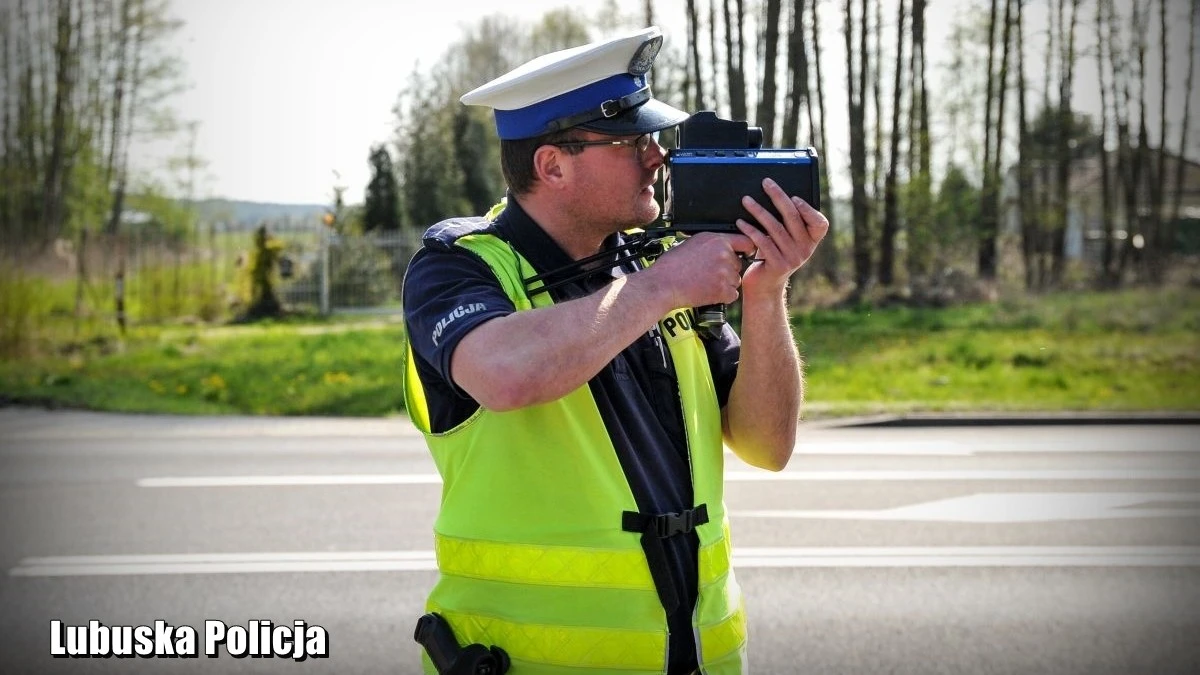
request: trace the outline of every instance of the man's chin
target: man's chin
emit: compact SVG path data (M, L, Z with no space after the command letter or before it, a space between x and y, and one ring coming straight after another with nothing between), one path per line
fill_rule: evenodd
M659 218L661 210L659 204L652 199L650 204L645 205L645 207L639 210L641 226L649 225Z

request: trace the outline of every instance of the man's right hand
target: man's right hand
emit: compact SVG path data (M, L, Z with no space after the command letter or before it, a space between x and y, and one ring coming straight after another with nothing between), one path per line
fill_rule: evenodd
M749 237L739 234L723 234L703 232L694 235L665 253L647 269L639 274L645 274L659 292L666 294L671 299L667 310L682 307L694 307L722 303L731 303L737 300L743 266L741 256L755 254L756 247Z

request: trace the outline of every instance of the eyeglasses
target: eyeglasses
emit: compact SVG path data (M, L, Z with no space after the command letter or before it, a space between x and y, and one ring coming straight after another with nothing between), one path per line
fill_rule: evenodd
M574 146L578 147L601 146L619 146L634 147L637 159L641 161L646 151L654 139L651 134L647 133L632 139L610 140L576 141L567 141L552 143L548 144L557 147Z

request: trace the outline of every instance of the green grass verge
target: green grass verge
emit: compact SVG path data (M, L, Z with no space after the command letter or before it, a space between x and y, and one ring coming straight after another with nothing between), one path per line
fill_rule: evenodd
M1200 290L1058 295L938 310L893 309L820 310L795 317L795 332L807 365L808 417L924 411L1200 410ZM97 338L83 344L42 346L40 357L0 362L0 396L8 401L51 404L107 410L196 414L385 415L403 412L400 378L404 334L398 323L307 319L252 326L138 329L123 341Z
M11 401L117 411L192 414L351 415L385 415L403 411L403 398L399 378L404 343L402 330L395 324L359 326L277 324L268 326L142 331L122 345L96 341L61 354L19 363L0 363L0 391Z

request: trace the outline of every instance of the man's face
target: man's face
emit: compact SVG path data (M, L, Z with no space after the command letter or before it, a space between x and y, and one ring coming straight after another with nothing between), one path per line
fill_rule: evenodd
M578 154L567 156L573 167L572 214L578 222L593 222L606 233L647 225L658 217L660 208L654 197L654 187L659 170L664 164L665 152L652 136L612 136L591 132L581 132L577 140L589 142L617 141L625 144L586 145Z

